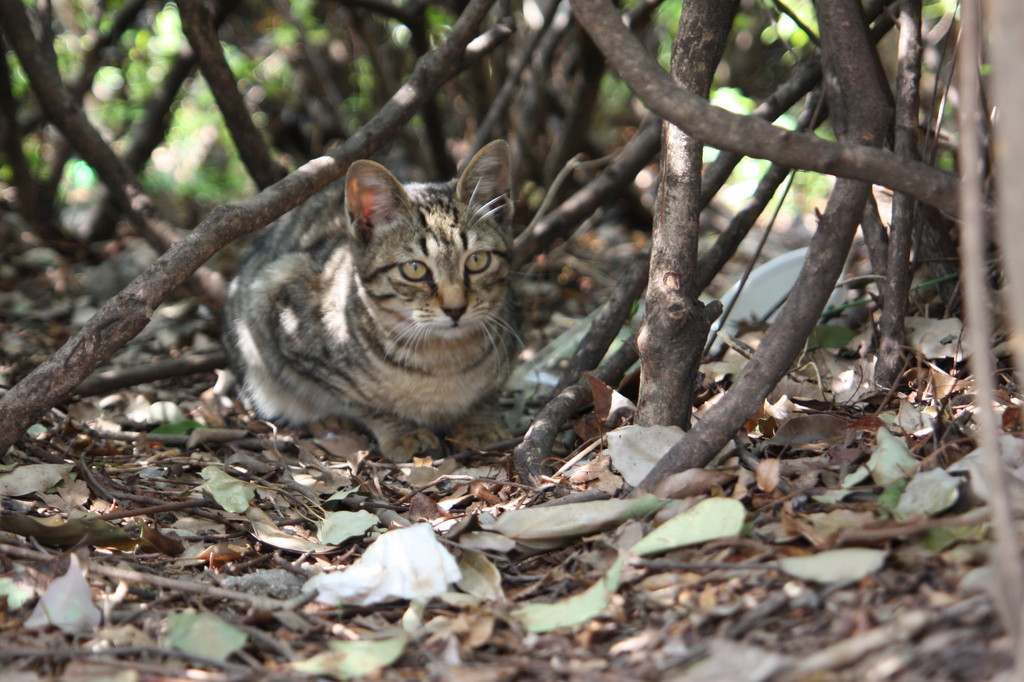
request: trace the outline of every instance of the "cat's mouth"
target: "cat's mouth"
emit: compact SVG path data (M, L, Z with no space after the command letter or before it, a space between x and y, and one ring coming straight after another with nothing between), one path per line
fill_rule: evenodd
M430 323L430 328L433 333L446 338L458 337L469 333L478 326L474 319L461 318L457 320L447 319L439 319Z

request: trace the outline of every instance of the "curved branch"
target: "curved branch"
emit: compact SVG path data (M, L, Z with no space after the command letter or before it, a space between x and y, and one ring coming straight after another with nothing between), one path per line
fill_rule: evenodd
M622 24L621 17L610 3L604 0L571 0L576 18L585 28L610 63L648 108L693 136L714 147L772 161L781 165L880 184L918 199L952 215L957 213L957 181L954 176L922 163L905 159L877 148L850 142L829 142L814 135L791 132L754 117L733 114L675 86L672 79L647 52L633 34Z

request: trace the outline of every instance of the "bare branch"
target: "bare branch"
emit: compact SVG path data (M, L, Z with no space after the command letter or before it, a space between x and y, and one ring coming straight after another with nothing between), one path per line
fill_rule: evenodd
M618 153L618 158L599 175L564 201L558 207L516 238L514 247L513 266L517 268L529 261L532 256L545 250L557 239L562 237L600 206L614 200L623 194L643 167L649 163L660 147L660 120L651 118Z
M1010 679L1024 678L1024 568L1021 561L1021 551L1000 443L1001 429L991 403L995 398L993 357L990 350L992 328L985 269L987 232L984 208L984 164L980 135L983 120L988 118L980 106L981 94L978 67L982 59L983 37L981 3L975 0L962 3L961 52L956 68L960 99L959 114L962 222L960 228L968 334L975 351L969 360L976 385L975 403L984 481L991 492L987 499L995 537L990 556L995 580L991 594L1010 639L1015 663ZM1018 212L1024 207L1024 195L1019 184L1024 176L1024 167L1019 158L1019 149L1010 146L1024 142L1024 133L1018 121L1004 115L997 119L996 159L998 168L999 228L1010 297L1007 307L1017 341L1013 346L1018 382L1024 373L1024 353L1018 338L1024 328L1024 314L1018 306L1024 305L1024 277L1015 265L1023 252ZM1000 2L992 19L995 35L993 54L996 104L1000 111L1012 112L1024 102L1019 86L1020 38L1024 23L1024 13L1018 3Z
M160 362L97 373L92 375L75 388L74 394L80 396L102 395L122 388L163 379L200 373L225 367L227 363L226 353L219 351L211 353L184 356Z
M581 378L584 372L590 371L596 367L625 323L634 304L642 293L646 285L649 271L649 254L640 252L612 294L595 317L590 328L579 344L563 373L556 391L560 391Z
M880 336L875 381L879 386L890 387L897 380L904 364L904 320L911 277L910 258L913 231L916 223L916 205L913 198L898 192L894 197L888 244L888 251L879 325ZM914 161L920 158L917 146L919 107L919 82L922 53L921 30L921 0L902 0L899 19L900 33L898 63L895 137L894 152Z
M731 438L736 429L760 408L763 399L791 365L813 328L842 269L869 192L869 185L841 178L837 182L809 248L808 254L797 281L778 316L786 324L775 324L769 329L757 351L727 393L663 457L642 482L641 487L650 490L666 475L689 468L704 466ZM875 70L877 55L868 40L866 30L849 30L865 23L857 0L836 0L818 4L828 94L836 129L842 136L877 145L884 140L891 114L886 91ZM843 98L843 93L858 93L841 108L835 104Z
M641 360L641 382L636 421L642 425L676 425L685 429L689 427L696 375L706 337L712 323L720 312L720 305L708 310L697 299L697 252L701 203L701 177L703 144L667 121L663 128L663 148L654 224L645 321L637 337ZM674 44L671 69L673 80L688 92L706 98L717 66L724 51L737 3L717 0L689 0L684 7Z
M905 193L951 214L956 214L956 178L923 163L909 161L889 152L854 142L830 142L809 134L796 133L779 128L757 118L734 114L712 105L698 96L680 90L623 24L619 15L609 2L595 0L572 0L576 18L587 30L613 67L651 110L711 146L759 158L764 158L788 167L803 169L880 184Z
M735 253L740 244L774 196L777 189L792 170L773 163L762 177L751 197L732 218L728 225L709 248L702 253L698 261L696 280L696 289L701 292L707 287L725 264ZM810 97L797 123L796 131L813 130L818 123L820 114L819 107L822 98L815 93ZM702 206L706 192L702 189Z
M551 448L562 424L575 413L585 407L592 399L591 389L584 378L562 390L539 411L521 443L513 452L513 465L522 480L531 485L539 485L548 469L543 463L551 454ZM606 384L616 385L638 356L633 340L624 344L593 374Z
M224 56L212 19L200 0L179 0L177 3L184 31L195 52L198 65L216 100L239 153L251 176L260 188L264 188L281 179L286 171L272 159L266 142L256 127L239 91L237 83Z

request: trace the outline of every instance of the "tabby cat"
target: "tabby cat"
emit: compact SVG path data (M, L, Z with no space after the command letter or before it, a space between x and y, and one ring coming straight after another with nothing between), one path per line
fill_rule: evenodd
M261 418L292 425L353 419L373 435L382 453L396 461L441 448L440 434L448 434L456 441L478 446L506 436L495 413L496 397L519 350L518 313L508 281L511 240L510 152L507 143L499 139L479 150L456 179L446 183L416 183L403 185L384 167L367 159L353 162L344 181L329 186L270 226L255 242L231 284L226 305L225 338L231 364L244 396Z

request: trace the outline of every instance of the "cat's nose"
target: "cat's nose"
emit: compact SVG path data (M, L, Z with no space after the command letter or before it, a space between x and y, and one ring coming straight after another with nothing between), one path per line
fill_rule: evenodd
M466 308L464 307L443 307L443 311L455 322L457 322L465 312Z

